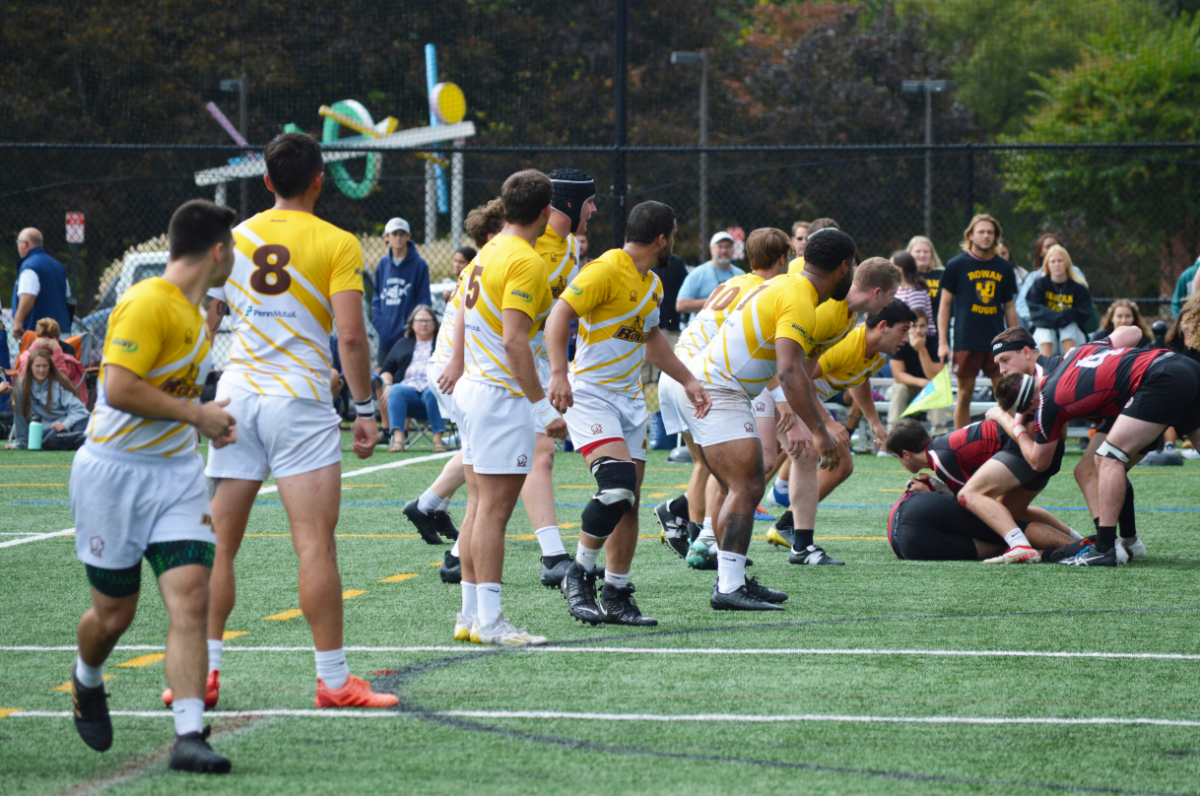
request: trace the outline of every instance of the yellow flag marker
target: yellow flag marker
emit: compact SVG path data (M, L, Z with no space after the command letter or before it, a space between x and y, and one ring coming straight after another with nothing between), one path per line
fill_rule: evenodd
M934 409L950 407L954 404L954 395L950 380L949 366L944 368L922 389L901 415L903 417L923 411Z

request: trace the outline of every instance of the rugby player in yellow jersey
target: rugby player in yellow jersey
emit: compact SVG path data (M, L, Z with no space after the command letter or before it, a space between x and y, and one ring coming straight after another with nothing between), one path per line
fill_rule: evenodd
M854 277L855 243L847 234L829 228L808 238L804 273L778 277L752 291L729 316L709 345L692 359L690 371L705 383L714 405L705 417L694 417L687 421L701 456L726 493L716 525L719 541L718 576L709 604L716 610L779 610L788 596L745 577L745 563L757 505L763 494L762 448L750 401L777 375L786 401L799 421L785 433L786 447L793 456L814 445L823 461L836 468L841 453L823 424L804 360L812 349L817 304L830 297L839 300L846 297Z
M233 211L204 200L191 200L175 211L169 226L170 257L163 276L146 279L126 291L109 317L96 404L85 444L75 456L69 485L78 557L85 565L93 603L77 624L78 654L71 676L76 730L89 747L102 752L112 745L113 732L103 685L103 664L134 618L139 596L143 557L152 565L169 617L165 666L168 681L179 696L173 703L176 737L169 768L208 773L228 773L231 761L210 749L202 722L205 694L205 626L215 542L196 429L218 449L237 441L236 420L225 409L230 400L200 404L198 399L211 366L210 343L198 306L207 289L224 283L234 263Z
M638 535L639 492L646 461L647 412L640 377L644 358L678 381L699 418L706 414L711 403L703 387L676 356L658 327L662 285L650 268L665 266L672 252L676 225L675 212L665 204L649 200L634 207L627 220L624 248L607 251L573 279L550 314L546 334L551 370L549 396L553 406L564 413L574 446L583 455L599 488L582 512L580 537L575 558L560 584L573 618L591 624L657 625L657 620L642 615L633 599L629 573ZM568 375L567 345L571 321L579 319L580 341ZM603 589L596 600L596 564L601 547L607 550Z
M470 266L456 335L465 337L466 379L455 384L444 371L441 382L442 390L454 394L463 438L463 455L468 491L467 513L460 531L462 610L456 618L454 639L512 647L545 644L548 639L514 627L500 610L505 529L532 463L537 428L553 439L566 436L566 424L546 398L539 382L530 343L538 319L552 304L546 264L533 248L548 223L553 190L549 177L534 169L513 173L501 187L506 225L479 253L477 264Z
M730 312L756 287L784 272L792 249L786 235L777 234L778 230L763 228L752 231L745 242L751 273L734 277L717 287L681 335L673 352L686 364L711 340ZM681 434L693 458L693 469L686 492L687 517L676 515L669 507L677 501L665 501L655 507L655 514L663 530L663 540L681 557L687 557L690 541L711 531L709 520L714 512L706 507L710 501L715 505L716 494L708 495L709 473L697 451L686 421L691 412L679 383L664 372L659 377L658 396L664 425L667 435ZM775 404L763 392L755 401L755 417L760 426L761 439L769 401L770 445L775 443ZM683 526L689 522L703 527L693 533ZM780 409L790 412L784 401ZM769 442L764 437L764 451Z
M336 324L345 380L357 404L352 446L359 459L371 456L378 441L370 374L371 363L362 309L362 250L357 238L313 215L325 178L320 146L312 136L288 133L275 138L264 150L266 188L275 195L275 206L243 222L234 230L236 250L234 271L215 297L230 307L233 333L229 362L218 384L217 397L232 397L230 412L238 419L239 445L210 451L206 473L212 481L212 511L217 540L209 618L210 685L215 690L226 620L234 607L235 587L233 564L262 482L273 474L286 510L299 563L299 603L313 633L317 674L316 707L389 707L399 703L394 695L373 693L365 680L351 676L344 651L342 593L334 535L339 513L341 486L341 447L339 420L332 406L329 335Z
M588 219L596 210L594 181L587 173L574 169L557 169L549 174L554 190L550 218L545 231L536 241L535 250L546 262L552 299L558 299L578 270L579 253L575 233L586 233ZM546 588L557 588L571 563L563 545L557 522L553 476L555 445L553 440L540 432L537 436L533 465L520 495L541 549L540 581ZM544 392L549 386L550 364L544 340L544 318L535 319L537 329L531 341L540 383Z
M850 289L841 300L831 299L817 308L813 352L805 362L806 372L811 376L820 356L846 337L859 321L861 313L876 314L892 301L901 279L901 272L895 265L882 258L870 258L857 267ZM768 533L768 542L788 546L798 544L798 550L808 550L812 556L805 559L813 564L828 564L841 563L824 555L811 539L819 500L825 496L820 491L817 459L810 453L791 457L788 490L789 509ZM849 450L849 433L818 403L823 425L842 450ZM820 230L809 235L809 241L830 233ZM873 405L860 411L873 411Z

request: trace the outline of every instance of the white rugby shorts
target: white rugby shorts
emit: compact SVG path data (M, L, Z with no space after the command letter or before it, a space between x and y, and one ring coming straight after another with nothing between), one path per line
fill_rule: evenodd
M666 433L671 436L681 433L690 433L689 421L693 415L693 408L682 385L664 372L660 372L658 384L658 396L660 409Z
M149 544L176 541L199 541L215 544L202 459L199 454L186 457L152 457L112 450L89 442L74 456L69 491L74 519L77 556L83 563L102 569L127 569L139 564Z
M454 393L462 442L463 464L472 467L477 474L526 474L530 472L536 437L532 405L525 396L513 396L507 388L497 385L465 377L458 382Z
M704 418L696 418L690 406L687 410L689 414L687 423L696 444L705 447L741 439L753 438L758 440L759 434L750 397L743 391L706 383L704 385L712 401L712 407Z
M457 414L453 394L449 395L445 394L438 385L438 381L444 369L445 363L428 362L426 371L427 379L427 388L432 391L436 398L441 416L445 420L457 423ZM460 379L459 384L464 383L465 377Z
M776 415L775 406L775 400L769 391L765 390L761 393L752 399L752 407L755 418L770 418L774 419Z
M564 415L574 447L581 452L588 446L602 441L620 439L624 440L632 459L645 461L647 457L647 435L648 417L644 397L640 394L628 395L572 378L570 382L573 395L573 404Z
M232 386L223 376L218 385L216 396L218 400L229 398L231 403L224 410L235 417L237 425L237 442L219 449L210 445L206 475L213 478L261 481L273 474L276 479L311 472L342 461L339 419L332 405L308 399L259 394L239 386Z

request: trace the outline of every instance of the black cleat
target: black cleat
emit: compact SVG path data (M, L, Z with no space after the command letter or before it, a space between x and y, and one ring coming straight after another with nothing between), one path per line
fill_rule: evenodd
M459 535L459 531L448 512L441 510L433 512L432 516L435 529L442 537L453 541L458 539Z
M822 548L811 545L802 550L798 550L793 546L790 551L789 558L789 564L800 565L844 565L846 562L830 557Z
M1070 544L1057 548L1045 550L1042 554L1042 563L1060 563L1064 560L1073 557L1092 544L1085 539L1075 541Z
M601 590L598 602L598 609L603 621L607 623L614 624L637 626L658 626L658 619L643 616L632 596L635 590L632 582L623 587L617 587L605 582Z
M570 616L580 621L594 626L603 621L596 603L596 573L585 571L577 562L572 561L559 587L567 601Z
M1090 545L1074 555L1060 560L1056 563L1070 566L1093 567L1099 566L1114 567L1118 565L1117 553L1115 547L1105 551L1101 551Z
M687 524L687 539L689 545L696 541L702 531L702 527L698 524L690 521Z
M664 537L663 541L674 552L681 558L686 559L689 551L689 543L686 534L673 537Z
M788 594L784 592L766 587L762 585L753 577L747 577L745 588L752 596L762 601L774 604L782 604L788 600Z
M221 774L229 773L231 769L231 760L213 751L207 741L211 731L211 727L206 726L203 731L177 736L170 758L169 768L173 770Z
M422 512L417 508L417 500L411 500L403 508L403 512L416 528L422 539L430 545L440 545L444 544L438 533L434 518L430 515Z
M566 553L558 555L541 557L541 563L540 580L542 585L551 589L559 587L573 562L573 558Z
M439 574L443 583L450 584L460 584L462 579L461 561L459 557L455 556L449 550L444 554L444 558L439 570Z
M779 611L784 610L782 606L765 601L754 596L745 585L728 594L720 593L715 583L709 605L715 610L738 611Z
M90 689L79 682L75 674L74 663L71 674L74 721L77 732L83 741L94 750L102 752L110 748L113 741L113 729L107 703L107 695L102 685Z

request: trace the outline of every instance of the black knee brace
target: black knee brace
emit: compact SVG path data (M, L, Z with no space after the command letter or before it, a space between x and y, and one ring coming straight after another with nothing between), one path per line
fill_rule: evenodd
M620 460L609 457L600 457L592 463L591 469L599 488L597 492L585 507L581 515L581 529L590 536L601 540L610 536L623 515L633 508L636 483L636 467L633 462Z

